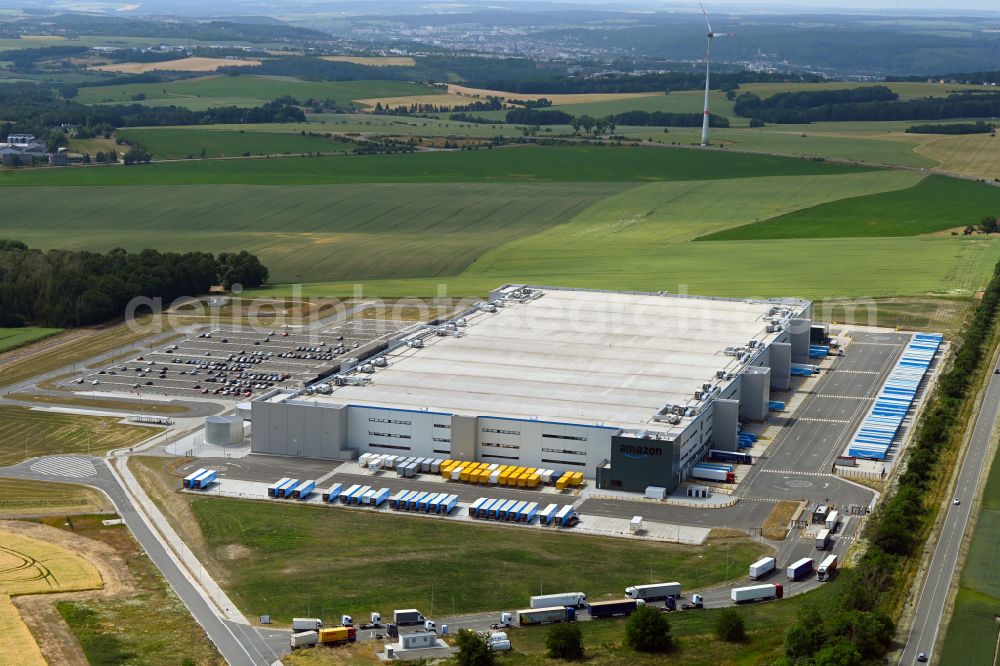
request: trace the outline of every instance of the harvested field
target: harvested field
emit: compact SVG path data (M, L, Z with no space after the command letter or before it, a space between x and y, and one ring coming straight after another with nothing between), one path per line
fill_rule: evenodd
M96 568L73 551L54 544L11 531L4 526L0 526L0 593L8 595L35 594L98 589L102 584L102 579Z
M94 66L88 69L103 71L117 72L128 74L138 74L153 71L178 71L201 72L215 72L219 67L226 66L246 67L259 66L260 60L245 60L241 59L233 60L221 58L195 57L191 57L174 60L144 63L140 62L128 62Z
M606 102L657 96L663 96L662 92L608 93L552 94L526 94L494 90L474 88L455 84L448 84L449 93L466 98L484 99L491 96L507 100L511 99L534 100L544 98L549 100L555 105L567 105ZM464 103L468 103L467 99Z
M416 65L415 58L404 56L324 56L320 59L333 62L347 62L362 65L379 67L383 66L412 67Z
M0 652L5 655L16 656L19 666L45 666L47 663L27 626L23 622L16 608L7 594L0 594Z
M54 513L94 513L112 508L110 503L104 495L98 491L87 487L73 484L12 479L0 478L0 516L6 518L29 515L46 515Z

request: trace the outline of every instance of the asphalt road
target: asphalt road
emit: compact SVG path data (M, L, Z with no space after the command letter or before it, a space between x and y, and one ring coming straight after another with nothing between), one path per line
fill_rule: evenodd
M955 492L961 501L960 505L949 504L919 596L913 622L898 663L908 665L916 663L918 653L923 652L937 664L941 661L932 654L941 627L943 610L953 578L958 575L957 564L962 539L969 526L973 502L981 476L989 471L988 453L990 440L1000 409L1000 376L993 373L977 417L969 447L960 469Z
M106 493L136 539L227 661L235 665L249 664L267 666L279 658L254 627L221 620L185 575L135 508L130 498L112 473L104 459L79 456L56 456L56 460L69 458L90 460L96 472L90 476L66 476L32 470L31 466L43 459L33 459L11 467L0 468L0 476L11 478L71 482L94 487Z

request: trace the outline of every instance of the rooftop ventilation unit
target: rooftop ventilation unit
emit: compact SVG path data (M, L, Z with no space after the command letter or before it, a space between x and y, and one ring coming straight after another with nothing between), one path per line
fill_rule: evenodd
M375 367L379 367L383 368L388 366L388 361L386 357L382 356L373 359L372 363Z
M375 369L375 365L371 363L367 363L360 366L359 371L365 373L369 374L374 373Z
M468 324L465 318L459 318L454 322L457 327L464 327Z
M696 390L695 392L694 390L694 399L699 401L702 400L703 394L704 393L700 390Z
M692 417L696 415L697 411L694 407L688 407L685 411L685 416L690 417Z
M702 389L704 392L708 392L712 389L712 384L710 383L703 383L702 385Z
M408 347L415 348L423 348L424 344L423 340L419 338L413 338L411 339L407 339L405 342Z

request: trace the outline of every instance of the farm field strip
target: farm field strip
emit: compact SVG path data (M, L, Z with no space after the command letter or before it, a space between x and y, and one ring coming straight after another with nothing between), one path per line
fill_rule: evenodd
M215 72L219 67L252 67L261 65L260 60L240 59L232 60L221 58L197 57L188 57L169 61L147 62L126 62L92 66L88 68L92 70L132 74L137 74L155 71Z
M10 328L4 328L0 327L0 353L53 335L62 331L64 329L27 326L28 327Z
M75 484L0 478L0 516L7 518L28 515L35 515L70 511L74 513L83 512L96 512L109 506L109 502L99 491L80 485Z
M26 536L0 528L0 593L7 595L38 594L98 589L102 584L101 576L92 564L71 551L58 545Z
M889 88L898 94L901 100L915 99L933 96L937 97L946 96L951 93L965 91L996 92L996 88L990 86L944 83L910 82L876 82L872 83L854 82L823 82L821 83L746 83L740 85L737 94L747 92L755 94L763 98L782 92L795 92L845 89L861 87L884 86Z
M21 618L9 595L0 593L0 651L4 654L10 656L16 656L19 666L46 666L47 663L30 631Z
M988 134L977 134L957 136L939 136L927 137L914 149L916 153L937 162L937 168L943 171L956 173L993 180L1000 179L1000 144L998 139Z
M117 137L130 143L138 143L151 152L155 159L183 159L189 157L201 157L204 150L204 157L233 157L243 155L299 154L317 152L345 152L351 148L351 144L328 137L303 135L299 133L269 132L247 132L234 130L218 131L206 131L199 129L165 128L161 129L146 128L121 130L117 133Z

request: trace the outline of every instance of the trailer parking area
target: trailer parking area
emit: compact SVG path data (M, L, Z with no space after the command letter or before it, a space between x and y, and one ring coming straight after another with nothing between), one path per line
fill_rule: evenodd
M204 331L173 344L169 344L125 361L119 361L69 381L71 387L103 392L135 395L244 400L277 387L298 388L344 363L365 353L412 325L412 322L358 318L310 331L289 327L270 329L253 329L246 327L219 327Z

